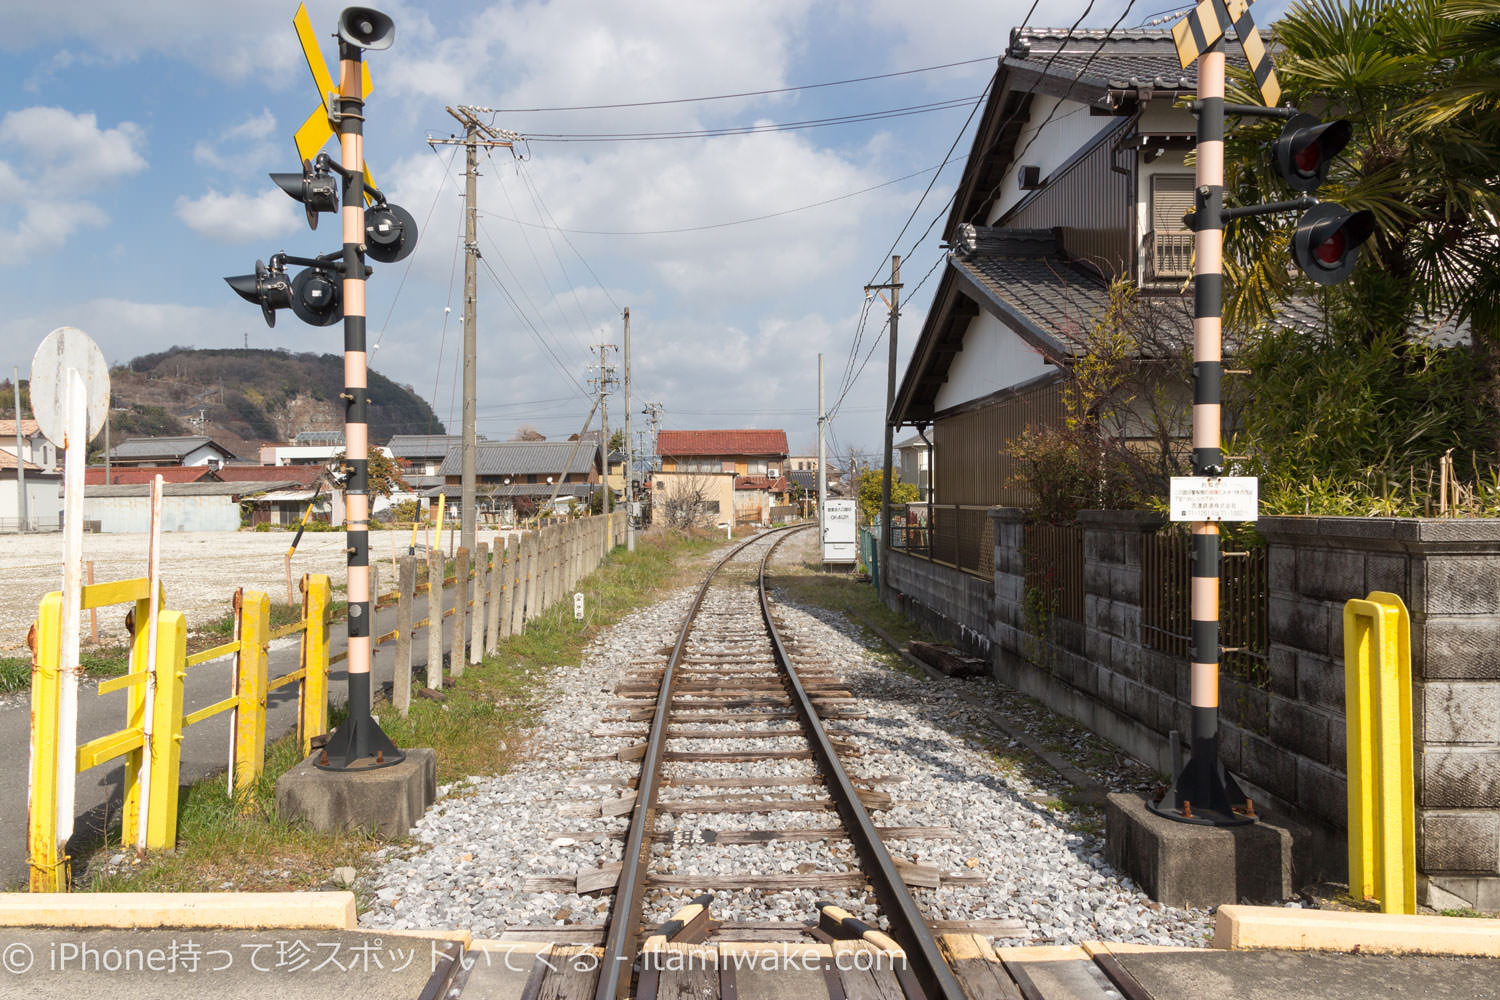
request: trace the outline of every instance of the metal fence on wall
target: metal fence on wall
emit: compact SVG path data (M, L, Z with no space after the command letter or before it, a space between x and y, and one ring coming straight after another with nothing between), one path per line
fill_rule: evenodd
M1267 682L1266 663L1268 644L1268 580L1266 547L1260 544L1238 546L1226 539L1220 578L1220 640L1224 650L1221 663L1233 676L1261 687ZM1190 589L1191 585L1191 541L1187 532L1173 526L1142 537L1142 640L1148 648L1187 657L1191 643Z
M1033 594L1051 614L1061 618L1081 622L1084 617L1084 531L1079 524L1032 523L1024 527L1023 552L1028 599Z
M892 505L890 547L913 556L944 564L981 577L992 577L994 536L988 506L913 503Z

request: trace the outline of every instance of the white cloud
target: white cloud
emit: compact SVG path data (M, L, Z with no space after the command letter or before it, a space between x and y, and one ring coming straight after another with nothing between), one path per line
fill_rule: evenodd
M75 231L85 226L102 226L109 220L101 208L81 195L145 168L143 131L135 123L124 122L113 128L101 129L94 113L73 113L58 107L33 107L11 111L0 118L0 148L11 158L0 161L0 262L12 262L28 254L48 252L62 247Z
M275 161L279 151L284 153L289 144L270 141L275 131L277 119L268 108L225 129L214 140L201 140L194 145L193 158L196 163L218 170L226 170L241 174L257 170Z
M182 222L198 234L220 243L238 244L270 238L294 229L302 215L295 202L279 189L274 187L255 196L236 191L226 194L213 190L198 198L178 197L174 212Z
M240 346L242 331L251 330L253 343L264 327L258 315L248 306L230 293L223 307L207 308L164 302L144 302L115 298L103 298L49 306L44 313L0 319L0 337L7 343L33 345L44 331L67 324L81 329L99 345L110 365L122 364L139 355L161 350L176 344L205 347ZM267 338L260 338L260 346L265 346ZM275 339L275 331L267 331Z

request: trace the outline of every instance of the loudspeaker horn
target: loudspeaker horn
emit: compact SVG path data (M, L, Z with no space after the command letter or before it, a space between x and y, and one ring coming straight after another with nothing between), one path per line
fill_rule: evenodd
M338 32L340 40L363 49L378 50L389 48L394 40L394 23L388 15L371 8L357 6L345 8L340 14Z

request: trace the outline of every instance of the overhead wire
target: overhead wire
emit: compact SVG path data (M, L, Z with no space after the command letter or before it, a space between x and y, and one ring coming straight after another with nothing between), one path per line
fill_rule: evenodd
M487 112L504 113L561 112L605 110L704 102L781 94L899 77L975 64L992 60L993 55L907 70L858 77L820 83L699 97L607 104L503 109L479 109Z
M525 134L526 142L629 142L712 138L805 130L846 125L926 114L963 107L976 99L971 96L877 111L790 122L758 123L754 125L653 132L589 133L551 133L529 132Z
M406 267L403 270L401 279L394 294L371 351L371 355L380 347L397 303L415 260L415 253L408 256ZM419 231L425 231L430 222L442 192L446 186L452 163L457 151L455 147L436 191L431 205ZM438 158L441 164L441 158L434 147L429 147Z
M599 230L565 229L558 227L545 227L515 219L504 219L519 225L537 228L552 228L560 234L607 236L646 236L679 234L725 228L782 217L800 212L822 207L878 190L942 168L958 158L949 158L940 164L922 169L851 192L792 208L750 217L722 222L655 230Z
M587 398L592 398L552 349L525 311L521 309L519 304L489 262L487 257L480 256L479 260L484 266L491 279L507 300L516 314L523 322L534 338L551 359L558 369L577 389L579 394Z

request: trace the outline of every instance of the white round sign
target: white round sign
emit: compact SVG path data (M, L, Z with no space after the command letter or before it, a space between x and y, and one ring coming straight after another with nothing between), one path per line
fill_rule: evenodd
M31 371L30 394L33 413L44 436L57 447L65 447L68 370L77 370L84 379L87 402L87 440L91 441L103 428L108 410L110 384L107 363L98 345L84 331L71 327L59 327L46 336L34 354Z

